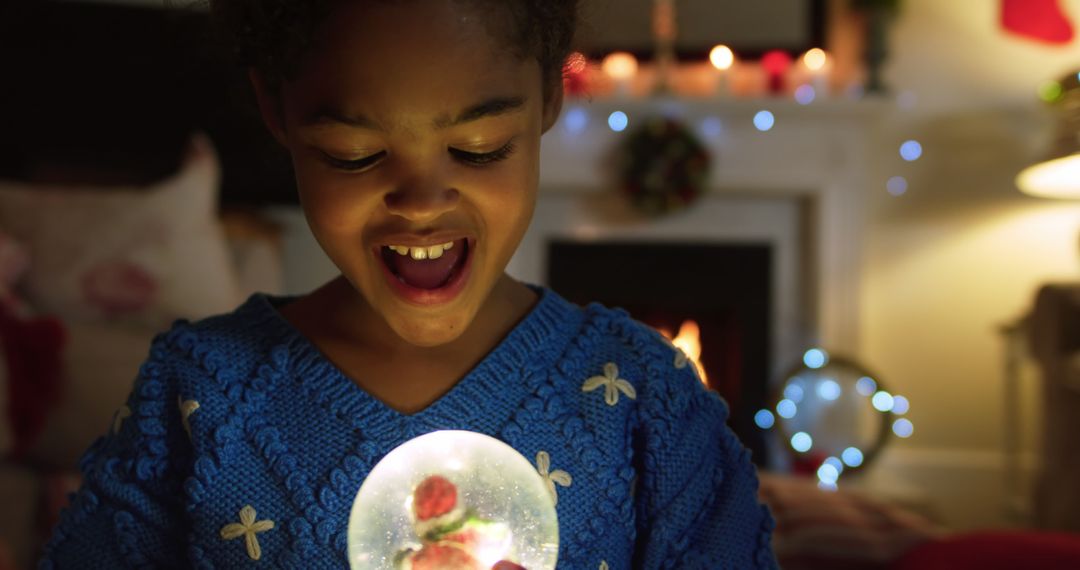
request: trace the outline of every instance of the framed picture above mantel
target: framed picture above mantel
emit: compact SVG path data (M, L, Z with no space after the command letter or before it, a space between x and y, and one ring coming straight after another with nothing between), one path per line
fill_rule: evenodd
M756 58L768 50L781 49L796 55L814 47L823 47L826 30L826 0L674 0L677 35L675 50L679 59L702 59L717 44L726 44L743 58ZM596 57L614 51L627 51L642 59L651 59L654 50L653 29L653 10L656 0L583 0L582 7L585 25L581 28L579 46L584 53Z

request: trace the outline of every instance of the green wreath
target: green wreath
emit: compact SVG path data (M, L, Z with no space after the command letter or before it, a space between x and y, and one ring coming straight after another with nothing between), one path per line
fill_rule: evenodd
M710 156L706 148L688 128L674 119L657 117L649 119L640 127L629 135L617 150L616 161L621 191L637 209L651 215L665 214L685 207L695 201L701 194L709 172Z

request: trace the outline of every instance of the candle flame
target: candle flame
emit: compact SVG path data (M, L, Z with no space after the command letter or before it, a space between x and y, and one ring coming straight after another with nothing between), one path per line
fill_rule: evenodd
M812 48L803 55L803 61L807 68L813 71L818 71L825 67L828 61L828 57L825 51L820 48Z
M725 45L716 45L710 52L709 58L712 65L719 70L726 70L732 67L735 58L732 49Z
M638 70L638 61L632 54L625 52L614 52L605 57L601 65L603 72L616 80L628 80L634 76Z

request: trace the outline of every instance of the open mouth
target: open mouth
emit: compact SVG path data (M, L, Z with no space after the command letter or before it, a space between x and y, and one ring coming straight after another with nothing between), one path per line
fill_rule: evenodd
M436 291L447 287L456 281L463 271L470 254L470 243L466 237L454 241L427 247L414 247L389 245L380 247L381 258L392 276L400 283L410 288L426 291Z

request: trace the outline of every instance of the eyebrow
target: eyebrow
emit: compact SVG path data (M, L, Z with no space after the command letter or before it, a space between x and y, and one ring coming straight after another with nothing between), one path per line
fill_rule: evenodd
M525 105L526 101L525 97L496 97L469 107L454 117L440 117L435 119L433 124L436 129L442 130L484 118L498 116L521 111ZM332 123L343 124L350 127L374 130L383 130L376 122L363 115L349 115L329 107L321 107L304 121L304 126L314 126Z

